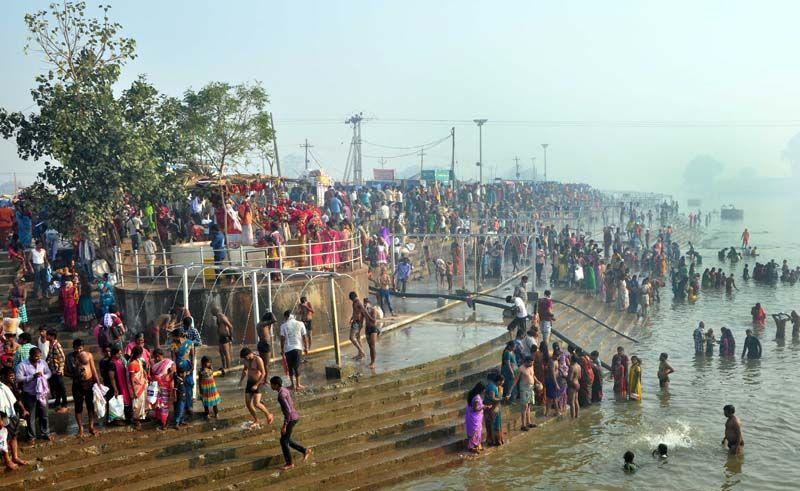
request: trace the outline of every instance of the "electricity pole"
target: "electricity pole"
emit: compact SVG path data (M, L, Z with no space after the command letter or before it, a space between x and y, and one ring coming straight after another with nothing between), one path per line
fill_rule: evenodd
M487 121L487 119L474 119L473 121L476 123L479 129L479 159L478 163L479 171L479 186L482 185L482 127ZM482 195L482 192L478 193Z
M309 167L308 152L309 148L313 148L313 145L309 145L308 141L309 140L305 139L305 143L301 145L300 146L300 147L305 149L305 171L308 172Z
M451 127L451 175L450 177L452 181L451 185L454 191L456 191L455 161L454 157L455 147L455 127Z
M353 183L357 184L362 184L362 176L361 129L361 123L363 119L363 113L359 113L352 116L344 122L351 125L353 129L353 138L351 142L352 154Z
M516 155L515 158L513 160L515 161L516 171L516 180L519 181L520 179L519 160L520 160Z
M546 182L548 181L547 174L547 162L546 158L547 152L547 147L550 145L546 143L541 144L544 152L544 181Z
M420 179L422 179L422 173L423 169L424 157L425 153L424 152L424 148L420 148L419 152L420 158Z
M532 157L531 160L532 160L533 168L533 181L536 181L537 176L536 165L535 163L536 157Z
M273 138L273 147L275 164L277 168L278 177L281 177L281 170L278 152L276 134L273 117L272 113L270 113L270 125L272 130Z

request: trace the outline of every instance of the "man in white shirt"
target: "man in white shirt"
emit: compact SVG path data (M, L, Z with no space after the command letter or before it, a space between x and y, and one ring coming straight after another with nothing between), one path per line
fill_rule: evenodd
M150 277L155 277L155 264L156 260L157 246L155 242L151 236L147 236L142 244L142 247L144 254L145 259L148 265L148 272Z
M527 308L523 299L518 296L506 296L506 303L513 303L514 318L511 323L507 327L511 341L515 339L517 331L526 332L526 321L528 317Z
M142 227L142 220L136 215L132 215L128 220L126 224L128 229L128 234L131 240L132 250L137 251L139 250L140 240L140 231Z
M47 258L46 251L40 241L37 241L34 249L31 250L31 262L33 267L34 279L34 286L32 294L32 298L37 298L39 290L41 289L43 296L48 297L48 284L46 276Z
M301 358L301 351L308 356L308 335L304 323L295 319L290 310L284 312L284 322L280 327L279 331L281 346L288 368L291 384L291 388L302 391L305 387L300 384L299 379L299 369Z
M388 227L388 224L390 216L390 209L386 202L382 202L381 206L380 207L380 217L382 221L382 225Z

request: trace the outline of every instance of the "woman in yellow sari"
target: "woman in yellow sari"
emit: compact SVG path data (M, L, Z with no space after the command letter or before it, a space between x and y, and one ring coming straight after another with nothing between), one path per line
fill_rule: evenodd
M641 372L642 374L641 361L637 356L630 356L631 365L628 374L628 392L630 400L640 402L642 397Z

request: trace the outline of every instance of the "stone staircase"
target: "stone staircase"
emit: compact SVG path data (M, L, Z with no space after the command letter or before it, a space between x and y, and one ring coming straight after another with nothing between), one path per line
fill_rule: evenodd
M22 471L0 477L0 487L11 489L105 489L118 486L141 490L186 488L207 489L374 489L457 465L462 461L465 437L463 427L464 395L477 381L485 379L487 370L498 367L501 350L507 338L506 334L462 353L412 367L299 394L295 402L302 418L295 431L295 440L314 449L314 455L304 464L296 453L296 468L288 472L277 472L283 461L278 443L280 418L272 392L264 398L279 421L263 430L251 431L242 426L248 419L241 392L228 384L231 379L219 379L224 401L219 421L193 423L184 429L161 432L147 426L137 432L122 428L107 429L101 436L83 442L69 438L24 451L25 458L39 461ZM604 360L622 339L571 311L559 308L556 327L590 350L600 348ZM564 292L563 298L612 325L629 318L577 292ZM506 410L507 423L517 415Z

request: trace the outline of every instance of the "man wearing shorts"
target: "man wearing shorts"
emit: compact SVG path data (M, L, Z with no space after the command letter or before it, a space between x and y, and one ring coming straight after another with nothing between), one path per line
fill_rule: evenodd
M216 320L219 344L219 351L221 358L221 375L225 376L225 370L230 368L231 364L232 329L233 327L231 322L218 306L214 306L212 309L212 314Z
M363 304L367 315L365 317L366 333L367 341L370 353L370 363L369 368L371 369L375 368L376 356L376 349L377 339L380 332L378 325L378 318L375 307L368 298L365 299Z
M260 387L265 383L265 371L263 362L260 357L255 355L250 349L245 347L240 352L240 356L243 361L243 369L241 378L237 386L241 387L242 380L247 379L245 390L245 400L246 406L253 419L250 429L254 430L261 428L255 409L259 409L265 416L268 424L272 424L274 417L261 401Z
M299 305L297 307L298 318L305 326L308 339L308 349L311 350L312 338L312 321L314 313L314 310L311 304L307 299L307 297L301 297Z
M262 317L260 321L256 326L258 335L257 349L258 353L264 364L265 372L265 380L268 375L268 368L271 355L271 348L270 341L272 338L272 327L276 320L272 312L267 311Z
M73 378L72 391L75 410L75 417L78 428L77 438L84 438L84 431L82 419L83 406L86 405L88 417L88 426L90 434L94 436L99 432L94 428L95 410L93 399L93 386L100 380L97 374L93 357L91 353L84 350L83 342L77 338L73 343L73 351L67 359L65 373Z
M301 350L306 356L308 353L308 337L305 325L301 322L295 319L290 310L284 312L284 322L280 327L280 339L282 352L285 358L291 383L290 389L302 390L306 388L299 383L299 369L301 358Z
M534 390L539 383L534 374L533 361L532 357L526 357L523 364L519 369L515 380L509 395L512 392L515 385L519 385L519 395L521 426L521 431L529 431L529 429L537 427L532 420L532 413L531 409L534 403Z
M545 290L544 297L540 298L538 304L538 310L540 321L540 329L542 336L542 341L547 345L549 345L549 338L553 321L556 319L552 312L551 290Z
M359 360L364 357L364 351L360 341L360 335L365 319L368 315L362 303L358 298L356 292L352 291L349 294L349 298L352 303L352 315L350 321L350 341L356 348L358 352L354 359Z

